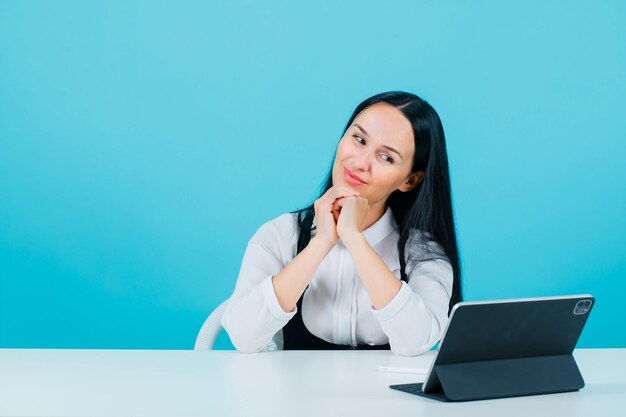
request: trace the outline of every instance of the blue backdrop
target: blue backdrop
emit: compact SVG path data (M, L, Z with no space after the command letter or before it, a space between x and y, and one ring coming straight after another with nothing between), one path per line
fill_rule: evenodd
M311 3L280 1L262 4L250 1L182 2L125 1L115 2L28 2L0 1L0 347L192 349L197 331L209 312L231 294L248 239L262 223L310 202L315 197L347 119L358 102L378 92L396 89L411 91L428 100L441 115L447 137L466 298L474 300L593 292L598 301L578 347L626 347L623 295L626 289L626 125L623 100L626 95L626 3L619 1L392 2L366 1ZM217 347L231 347L223 334Z

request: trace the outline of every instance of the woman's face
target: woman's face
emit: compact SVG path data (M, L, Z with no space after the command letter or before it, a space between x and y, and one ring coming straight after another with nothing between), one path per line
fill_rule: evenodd
M412 174L411 170L415 149L412 127L401 111L386 103L377 103L363 110L355 119L342 138L338 146L332 172L333 185L347 187L360 192L361 197L367 198L371 208L383 206L389 196L396 190L405 192L411 190L421 179L424 173Z

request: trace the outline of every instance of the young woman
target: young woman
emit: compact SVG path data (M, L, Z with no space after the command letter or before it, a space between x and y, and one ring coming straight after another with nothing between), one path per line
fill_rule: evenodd
M282 349L388 349L397 354L407 356L418 355L430 349L440 338L447 322L449 309L461 299L461 280L452 206L447 156L443 129L438 115L430 105L415 95L403 92L388 92L373 96L360 104L351 116L336 150L334 162L319 198L310 206L298 211L282 215L262 225L251 239L245 252L234 292L227 305L222 322L236 348L243 352L258 352L273 341Z

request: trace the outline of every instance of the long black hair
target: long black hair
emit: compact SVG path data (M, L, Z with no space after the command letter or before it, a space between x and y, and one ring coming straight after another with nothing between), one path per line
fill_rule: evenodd
M412 190L405 192L395 191L387 198L387 204L391 209L399 230L398 250L401 269L401 280L407 281L405 254L405 247L412 230L439 244L444 254L435 246L427 244L420 246L427 251L429 258L419 260L446 259L451 265L453 272L453 286L449 309L462 299L460 264L453 213L449 171L444 132L440 118L432 106L414 94L398 91L393 91L375 95L365 100L356 107L343 132L342 137L363 110L376 103L387 103L401 111L411 124L415 143L415 152L411 173L424 172L423 178ZM300 229L297 252L301 252L311 239L312 225L315 214L313 204L293 212L298 214L298 222ZM318 199L332 186L332 168L323 183Z

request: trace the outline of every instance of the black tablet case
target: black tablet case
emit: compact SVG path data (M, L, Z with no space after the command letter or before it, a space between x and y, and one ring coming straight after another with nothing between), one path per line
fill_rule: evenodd
M456 306L438 353L430 377L432 383L429 392L422 392L422 384L406 384L389 386L394 389L443 401L465 401L575 391L584 387L584 382L572 354L595 300L592 296L580 296L575 298L559 299L532 299L481 304L461 303ZM577 303L582 300L589 300L593 303L586 314L574 314Z

